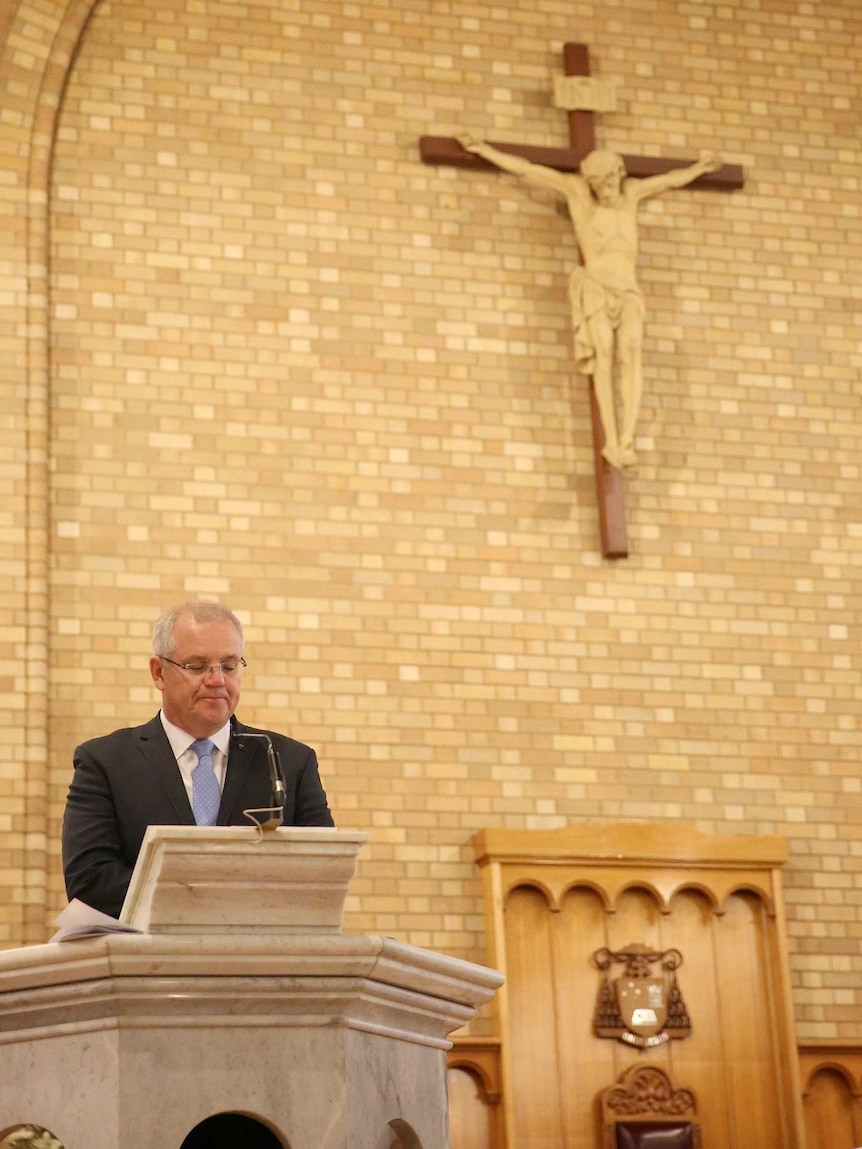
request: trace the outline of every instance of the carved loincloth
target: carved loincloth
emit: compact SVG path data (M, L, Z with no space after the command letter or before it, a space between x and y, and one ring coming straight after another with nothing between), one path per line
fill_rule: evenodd
M613 289L605 286L591 275L584 266L580 266L571 272L568 285L574 332L574 347L576 364L581 372L593 376L595 367L595 345L590 322L597 314L605 313L613 329L617 329L623 317L624 310L634 307L642 318L645 312L643 297L638 288Z

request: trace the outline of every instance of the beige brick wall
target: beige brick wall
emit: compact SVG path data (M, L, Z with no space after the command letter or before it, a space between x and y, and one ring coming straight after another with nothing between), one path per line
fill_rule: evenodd
M856 1L492 3L195 2L25 0L8 30L0 66L2 568L0 690L8 717L7 754L0 770L0 940L40 940L62 899L57 837L74 744L83 738L150 717L157 704L146 671L150 621L162 606L189 596L227 600L248 625L250 667L240 714L315 744L338 823L371 831L351 900L349 926L482 960L484 919L469 839L483 825L546 828L589 818L683 820L709 832L785 834L791 843L787 898L797 1020L803 1037L857 1037L862 1019L859 633L862 620L862 514L860 476L860 14ZM629 559L601 560L585 381L572 370L565 276L577 257L570 225L547 197L503 175L422 166L416 140L466 127L491 139L565 145L568 128L550 93L566 39L589 43L595 72L618 85L618 110L598 118L599 142L623 152L692 158L705 147L746 168L742 192L676 191L642 210L640 278L649 305L639 463L628 484Z

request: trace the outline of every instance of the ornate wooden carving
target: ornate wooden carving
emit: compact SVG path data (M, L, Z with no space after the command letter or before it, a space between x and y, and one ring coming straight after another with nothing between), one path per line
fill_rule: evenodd
M600 1096L605 1149L615 1149L618 1142L616 1128L620 1123L655 1125L657 1134L659 1129L664 1128L669 1132L673 1126L687 1125L692 1149L701 1149L702 1144L695 1097L691 1090L684 1088L675 1088L667 1074L656 1066L635 1066L625 1072L618 1083L603 1091ZM649 1139L649 1144L661 1144L659 1137Z

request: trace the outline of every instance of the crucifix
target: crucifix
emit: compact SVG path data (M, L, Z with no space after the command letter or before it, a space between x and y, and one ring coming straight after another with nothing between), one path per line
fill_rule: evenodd
M470 168L501 168L564 195L575 226L583 268L571 274L569 292L575 319L575 349L580 369L590 376L590 401L594 458L603 557L620 558L628 556L624 468L633 461L634 422L640 400L640 347L644 303L634 277L637 201L672 187L694 186L731 190L743 186L742 168L707 159L694 162L615 154L595 150L594 112L614 109L612 89L590 76L588 48L583 44L566 43L563 52L564 75L555 84L557 105L569 112L570 147L556 148L476 141L471 138L421 137L419 154L424 162ZM609 341L615 341L619 351L619 372L623 406L619 426L614 407L614 363Z

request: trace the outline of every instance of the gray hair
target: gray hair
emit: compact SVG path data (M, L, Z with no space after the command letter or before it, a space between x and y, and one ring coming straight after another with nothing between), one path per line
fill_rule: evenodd
M175 649L174 628L181 618L188 616L198 623L216 622L232 624L238 633L242 650L244 646L244 635L242 625L234 613L220 603L204 601L191 601L174 606L163 612L154 624L152 638L153 652L156 657L169 658Z

